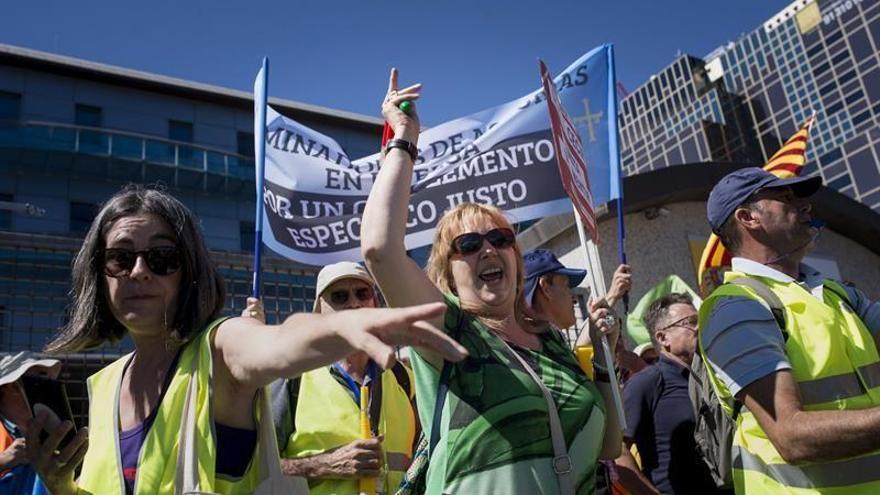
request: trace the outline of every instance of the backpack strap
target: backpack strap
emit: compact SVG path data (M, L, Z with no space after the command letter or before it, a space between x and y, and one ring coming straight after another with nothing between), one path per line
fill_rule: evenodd
M744 404L741 400L734 399L733 408L731 416L732 422L736 423L738 417L742 410Z
M409 374L403 364L397 361L391 369L399 385L404 391L409 399L412 400L413 394Z
M432 455L436 446L439 442L442 419L442 413L448 393L450 377L453 367L452 363L444 359L443 366L440 374L434 408L432 422L428 453L429 456ZM457 340L464 326L469 319L463 310L459 309L458 321L453 337Z
M767 285L756 279L748 277L741 277L733 280L729 283L750 288L769 306L772 314L783 337L784 342L788 342L789 334L786 328L786 323L784 305L781 300ZM735 422L744 405L742 402L734 398L732 417L733 421Z
M283 451L286 446L290 436L295 430L295 420L298 398L300 382L300 377L289 379L278 379L271 383L269 387L270 402L279 451Z
M750 288L768 305L775 320L783 336L784 341L788 340L789 335L786 329L786 322L785 318L784 305L777 295L765 284L753 278L747 277L739 277L728 283Z
M441 422L442 422L442 412L448 392L449 378L451 373L452 365L449 361L444 360L444 364L439 379L437 394L435 401L435 406L433 414L429 448L429 456L434 450L434 449L439 442Z
M859 314L853 304L849 297L849 295L844 286L840 284L835 281L826 279L823 284L823 288L833 293L841 299L852 312L854 314L859 317Z
M666 383L661 369L657 366L658 362L653 365L656 369L657 377L656 383L657 387L657 391L654 396L654 400L651 405L652 411L651 409L652 414L659 409L659 401L665 390ZM689 375L693 374L692 370Z

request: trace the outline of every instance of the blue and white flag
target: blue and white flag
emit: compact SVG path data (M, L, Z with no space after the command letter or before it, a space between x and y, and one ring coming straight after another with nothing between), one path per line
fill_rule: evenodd
M552 141L549 117L541 88L521 98L426 130L419 136L419 155L414 168L409 220L407 224L406 247L411 249L432 243L435 225L445 210L463 202L489 203L505 210L514 223L572 211L572 205L561 185ZM316 265L360 259L360 217L381 162L379 153L352 161L342 148L332 139L268 108L267 114L266 165L263 192L263 242L279 254L299 262ZM614 82L609 80L609 44L588 52L553 79L562 103L581 134L595 206L620 196L619 173L616 145L617 121L613 110Z

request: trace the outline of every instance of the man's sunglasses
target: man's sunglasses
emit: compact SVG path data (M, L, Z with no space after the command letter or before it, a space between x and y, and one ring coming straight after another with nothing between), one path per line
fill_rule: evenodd
M462 234L454 238L451 245L457 254L466 255L479 251L483 244L484 239L490 243L496 249L508 248L514 246L516 239L515 234L512 230L505 228L497 228L489 231L484 234L473 232Z
M699 322L699 318L697 314L694 314L678 320L660 329L659 331L663 331L675 327L684 328L689 330L693 332L697 331Z
M330 292L329 297L331 303L338 306L344 305L348 302L351 295L353 294L355 298L362 302L366 302L372 300L374 297L374 293L371 288L363 287L352 290L338 290Z
M147 266L153 274L160 276L166 276L177 272L181 267L181 252L176 246L162 246L140 251L118 248L104 249L99 253L104 272L108 276L116 278L128 276L134 267L139 256L143 256Z

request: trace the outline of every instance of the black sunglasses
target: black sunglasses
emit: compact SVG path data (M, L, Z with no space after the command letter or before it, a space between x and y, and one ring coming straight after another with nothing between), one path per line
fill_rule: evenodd
M101 250L100 254L104 272L108 276L116 278L128 276L134 267L139 256L143 256L146 263L151 272L159 276L166 276L177 272L181 267L181 252L176 246L162 246L140 251L118 248L110 248Z
M499 249L513 247L516 241L515 233L511 230L506 228L497 228L489 231L484 234L473 232L462 234L454 238L452 242L453 249L459 254L465 255L473 253L477 251L482 247L484 239L488 241L494 248Z
M331 302L335 305L345 305L349 300L352 293L355 298L362 302L370 301L374 298L374 294L372 288L361 287L353 290L354 291L346 290L339 290L333 291L329 294Z

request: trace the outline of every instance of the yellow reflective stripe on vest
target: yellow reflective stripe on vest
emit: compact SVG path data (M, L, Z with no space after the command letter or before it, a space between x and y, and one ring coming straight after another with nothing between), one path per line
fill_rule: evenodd
M791 374L798 384L805 410L855 410L880 406L880 357L872 334L840 296L846 293L834 281L826 281L821 301L795 282L785 283L763 277L752 277L767 285L781 300L785 309L786 332L785 353L791 366ZM869 494L880 493L880 450L859 457L835 461L794 465L786 463L751 413L745 410L738 419L733 441L734 459L733 476L736 492L757 495L784 493L801 495L823 493ZM700 325L704 327L718 299L728 297L746 297L767 304L748 287L726 284L716 289L704 302L700 309ZM710 366L708 375L717 394L727 409L734 399ZM725 282L748 275L729 271L725 276ZM699 344L701 354L706 357L701 337Z
M866 393L868 389L880 386L880 363L875 363L858 368L857 373L851 373L798 382L804 406L845 399L862 395Z
M388 470L405 472L411 463L411 457L405 453L397 452L385 452L386 460L386 466Z
M815 464L794 465L790 464L767 464L759 457L738 446L734 446L732 462L734 469L758 472L767 476L788 487L807 489L814 488L825 488L844 487L865 483L876 482L880 471L880 454L874 453L867 456Z

